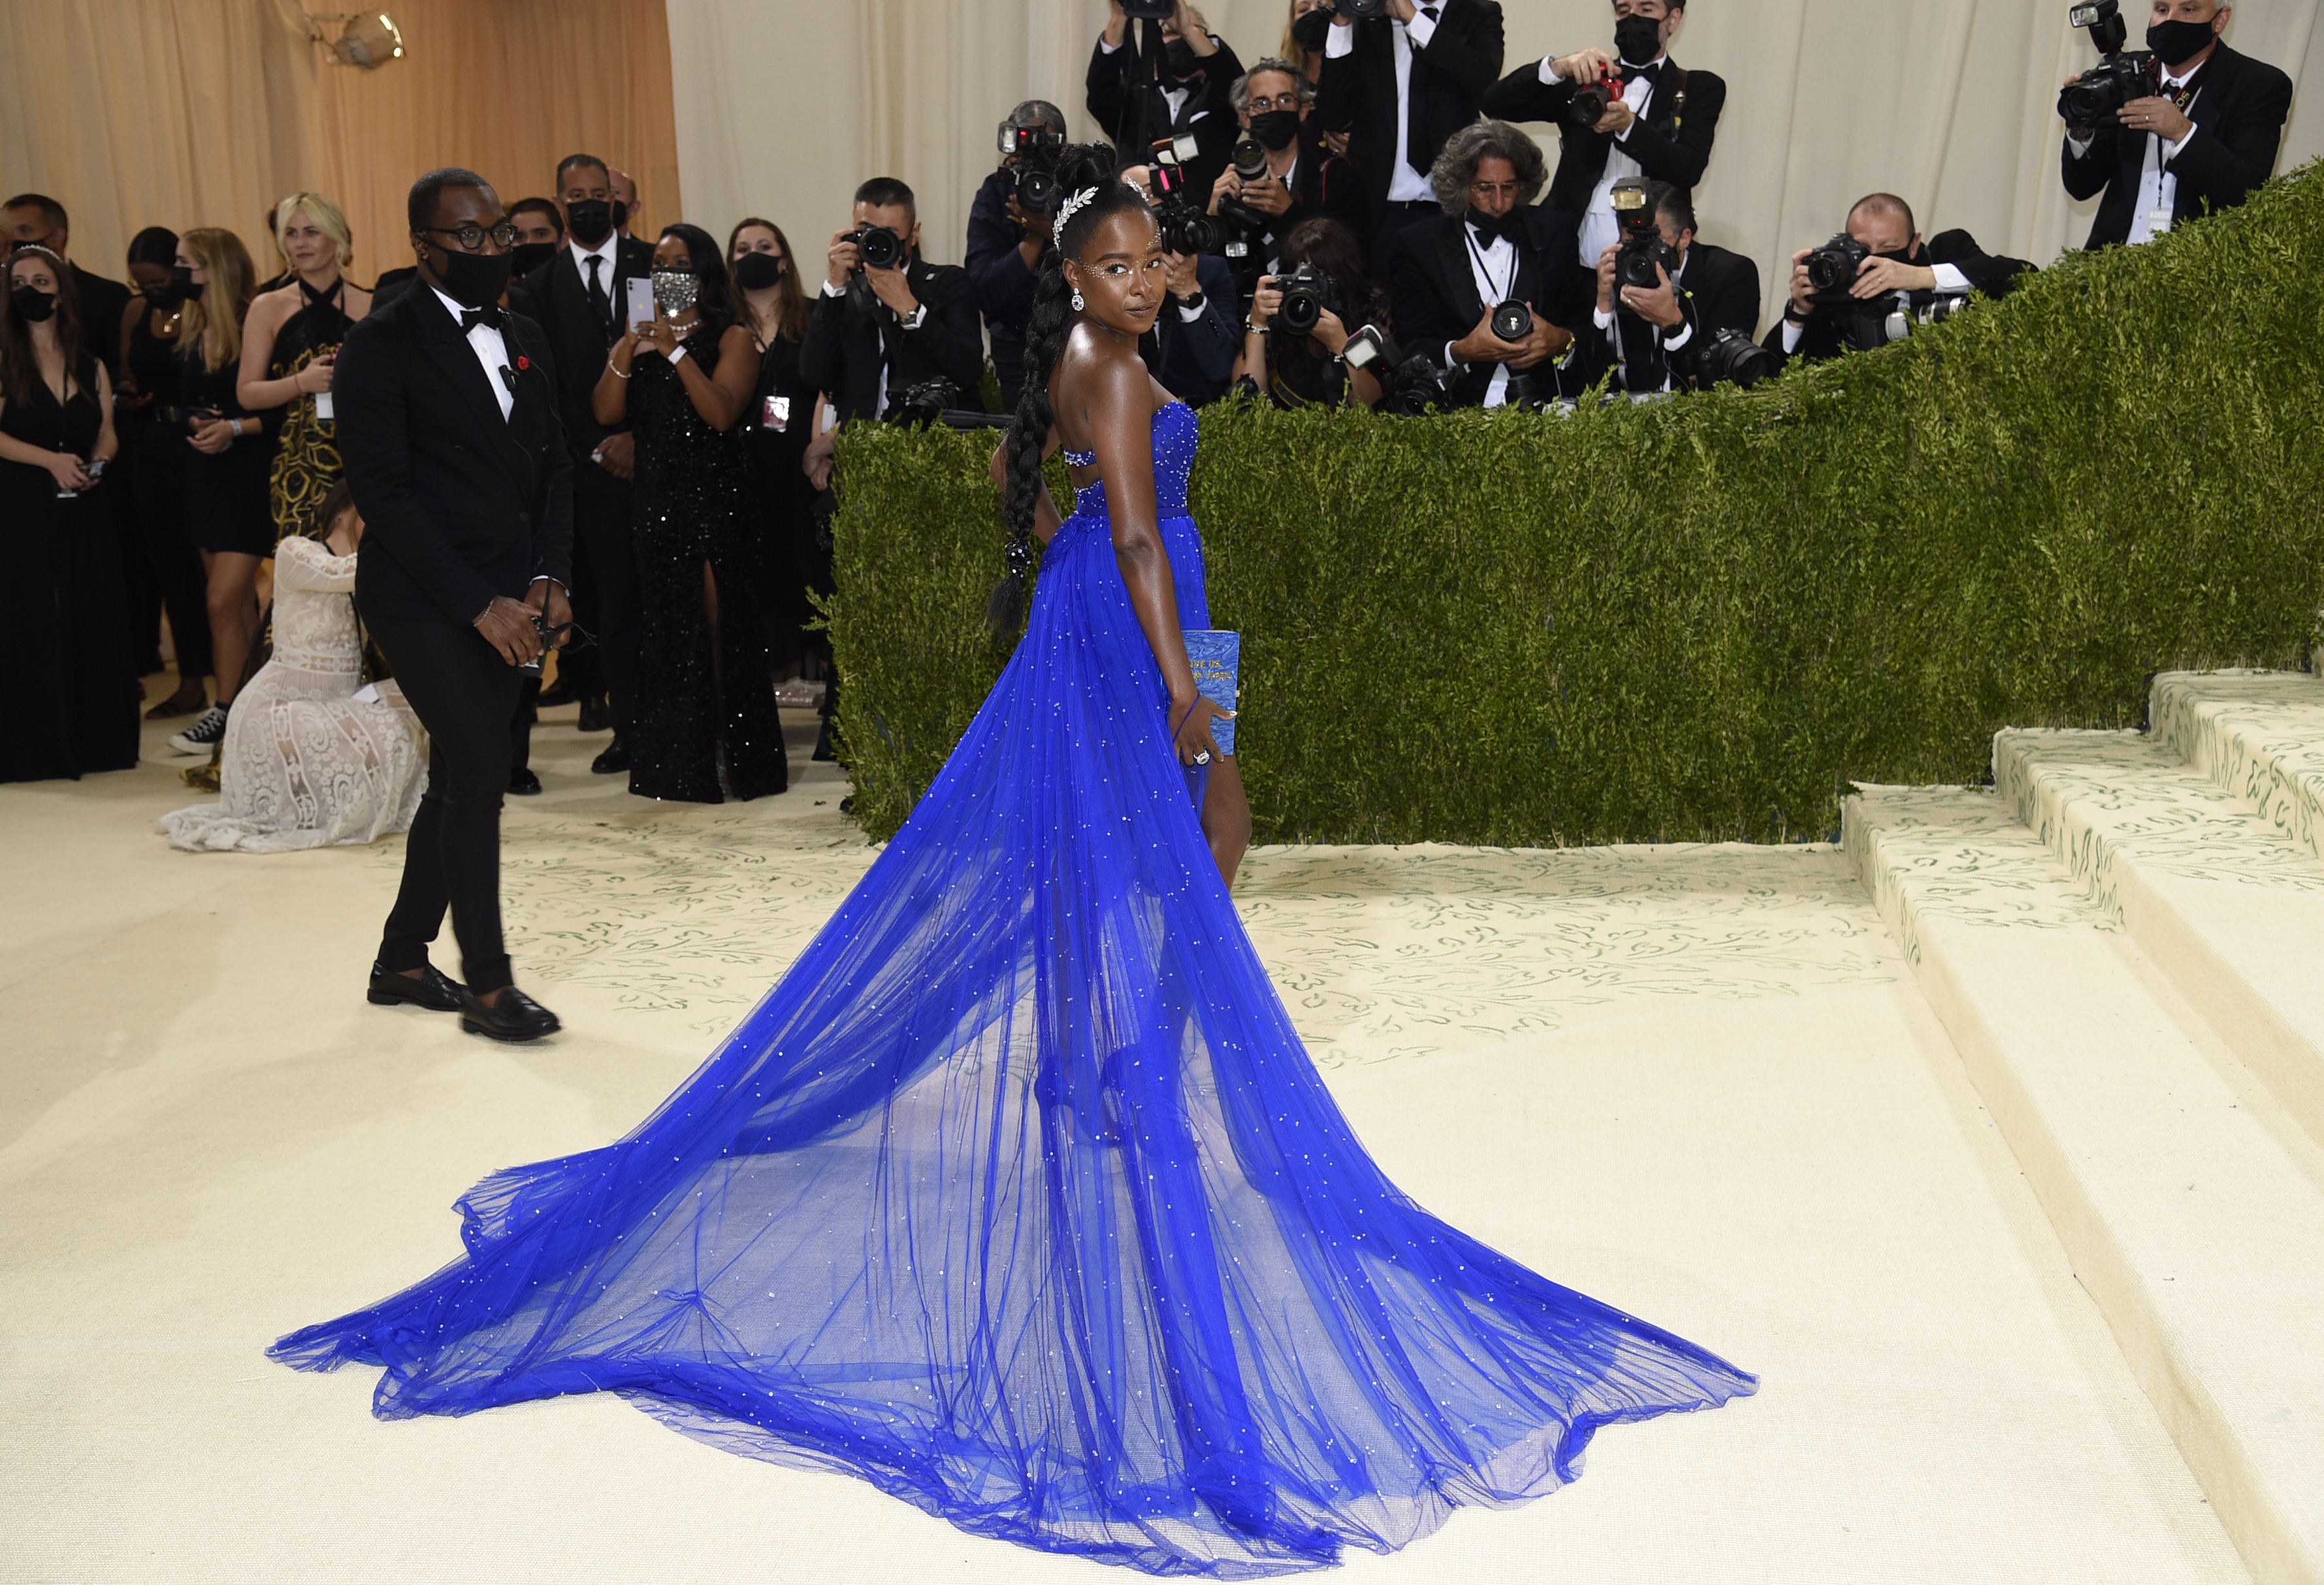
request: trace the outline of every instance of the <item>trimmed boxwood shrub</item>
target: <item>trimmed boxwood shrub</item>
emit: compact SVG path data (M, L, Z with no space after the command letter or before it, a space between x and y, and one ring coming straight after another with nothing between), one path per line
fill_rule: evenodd
M2002 725L2126 726L2141 720L2146 677L2163 668L2300 663L2324 589L2324 185L2309 170L2144 248L2070 256L2000 300L1883 350L1796 369L1762 387L1557 414L1470 411L1416 419L1223 403L1204 410L1191 506L1204 532L1214 621L1245 634L1240 751L1261 841L1545 844L1829 836L1845 783L1978 781ZM980 622L1005 535L987 465L997 436L856 426L841 439L832 631L844 687L839 724L860 823L876 839L898 828L988 691L1009 651Z

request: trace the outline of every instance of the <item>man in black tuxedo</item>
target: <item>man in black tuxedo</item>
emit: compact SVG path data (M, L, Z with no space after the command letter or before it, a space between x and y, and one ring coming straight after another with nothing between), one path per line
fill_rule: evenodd
M1628 179L1667 182L1691 198L1707 167L1728 90L1724 80L1711 72L1681 69L1667 51L1684 22L1684 0L1614 0L1616 53L1591 49L1527 65L1495 85L1484 97L1485 114L1513 121L1554 123L1560 129L1561 156L1546 204L1569 229L1563 251L1571 261L1564 281L1587 304L1605 247L1620 240L1610 200L1614 185ZM1573 120L1573 101L1580 88L1619 79L1618 97L1598 121L1583 126Z
M1387 0L1387 14L1356 21L1335 13L1325 37L1317 113L1325 134L1348 134L1347 155L1362 177L1375 262L1384 262L1392 252L1394 235L1408 224L1434 224L1443 213L1430 178L1434 163L1452 134L1479 118L1481 97L1500 74L1504 52L1504 17L1497 0Z
M2143 243L2205 211L2236 207L2273 173L2292 93L2292 80L2277 68L2231 50L2221 40L2234 7L2218 0L2153 0L2146 42L2163 67L2156 93L2127 102L2095 128L2068 128L2061 157L2064 184L2070 196L2081 200L2105 192L2087 247Z
M1167 302L1151 329L1140 340L1140 353L1157 382L1189 405L1199 408L1224 395L1231 386L1241 318L1236 280L1226 260L1217 254L1164 253ZM1153 166L1139 163L1122 169L1120 179L1146 195L1149 205L1158 207L1158 196L1152 188Z
M591 397L613 344L624 332L628 282L651 274L651 247L619 231L624 215L604 160L576 153L559 162L555 197L565 215L566 244L522 282L561 372L560 416L572 458L576 557L574 597L582 624L598 639L594 650L559 659L560 683L550 702L578 698L583 731L613 728L614 738L591 766L599 774L624 773L629 768L628 733L640 705L638 659L642 611L632 537L634 444L628 420L609 427L595 420Z
M1247 182L1231 164L1217 177L1208 197L1208 211L1220 218L1221 254L1229 261L1240 298L1247 303L1261 276L1277 273L1284 241L1297 226L1311 218L1336 219L1361 237L1370 207L1358 171L1350 161L1332 152L1306 126L1316 96L1300 66L1280 57L1261 58L1231 88L1230 99L1240 126L1266 152L1266 171Z
M1820 359L1885 343L1886 314L1895 306L1911 315L1941 301L1976 294L1997 299L2009 294L2021 276L2035 271L2028 261L1987 255L1966 230L1950 230L1923 242L1909 204L1895 194L1877 193L1858 200L1847 217L1846 234L1871 251L1849 291L1855 307L1818 303L1806 263L1814 249L1794 253L1784 315L1766 338L1765 346L1780 358Z
M1507 124L1486 119L1462 127L1449 137L1432 171L1440 209L1432 222L1407 226L1396 234L1387 276L1399 343L1406 355L1423 355L1448 371L1448 407L1496 407L1529 395L1537 400L1581 394L1573 335L1552 320L1545 305L1553 263L1549 252L1550 217L1531 204L1546 178L1546 162L1532 140ZM1508 299L1525 303L1533 310L1533 327L1521 341L1505 341L1491 327L1493 309Z
M121 335L132 293L127 285L88 272L69 258L69 221L65 208L51 198L30 193L9 198L0 209L6 225L8 252L25 245L42 245L65 262L70 276L87 350L97 358L113 382L120 381Z
M947 380L955 389L954 406L976 401L983 371L982 335L974 286L965 269L929 264L921 260L915 195L908 185L892 178L877 178L862 183L855 193L852 226L830 239L825 282L810 317L798 359L801 379L831 396L840 419L885 419L901 393L935 378ZM884 228L904 245L896 264L881 268L868 267L856 238L860 228Z
M1240 133L1228 99L1231 85L1244 74L1235 51L1209 31L1197 12L1182 0L1173 16L1142 23L1137 39L1118 0L1109 0L1111 15L1091 58L1085 82L1085 106L1125 164L1148 161L1161 142L1173 143L1177 161L1187 172L1190 190L1199 202L1228 163L1230 149Z
M410 189L407 214L419 270L413 286L356 324L346 338L333 380L340 449L367 537L356 574L356 604L431 741L428 783L408 839L403 878L371 976L369 1000L459 1011L464 1029L505 1040L535 1039L558 1028L557 1018L514 987L499 916L499 817L510 771L510 723L526 674L544 650L540 624L566 625L572 527L571 461L559 424L555 355L538 325L499 308L515 233L484 179L462 169L431 170ZM448 908L462 953L465 986L450 981L427 960Z
M1027 162L1027 153L1015 147L1019 142L1044 141L1053 149L1064 146L1067 133L1065 113L1048 101L1032 99L1019 103L1001 127L1005 154L999 167L982 182L972 205L963 261L975 288L977 304L989 336L1004 411L1014 412L1023 387L1024 333L1029 318L1040 261L1051 237L1048 215L1027 209L1018 198L1018 172Z
M1748 339L1757 331L1762 300L1757 264L1748 258L1696 240L1696 217L1688 195L1670 183L1628 184L1617 199L1634 198L1640 207L1632 212L1651 223L1675 262L1655 262L1654 286L1623 285L1617 275L1623 244L1611 244L1601 253L1596 274L1596 299L1585 365L1590 383L1611 368L1616 373L1613 388L1635 397L1699 388L1709 383L1698 360L1722 331L1736 331Z

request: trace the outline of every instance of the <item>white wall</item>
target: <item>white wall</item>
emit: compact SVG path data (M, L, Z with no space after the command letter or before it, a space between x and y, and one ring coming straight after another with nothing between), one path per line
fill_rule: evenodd
M1705 237L1757 258L1766 284L1784 257L1833 233L1854 198L1884 188L1904 195L1932 230L1965 226L1990 250L2045 263L2086 237L2092 206L2069 204L2058 182L2057 86L2096 57L2066 21L2066 0L1696 0L1674 53L1683 65L1718 71L1731 87L1716 153L1697 197ZM1017 100L1038 96L1060 102L1089 136L1080 90L1088 53L1105 16L1104 0L668 0L681 170L689 217L718 232L744 212L762 213L784 226L809 267L846 217L853 187L872 174L899 175L919 191L928 257L957 262L974 187L994 164L993 127ZM1507 0L1508 67L1611 38L1607 0ZM2300 78L2312 48L2324 62L2324 0L2244 0L2228 38ZM1273 51L1281 35L1285 0L1213 0L1210 23L1248 60ZM2324 152L2324 109L2298 99L2279 170Z

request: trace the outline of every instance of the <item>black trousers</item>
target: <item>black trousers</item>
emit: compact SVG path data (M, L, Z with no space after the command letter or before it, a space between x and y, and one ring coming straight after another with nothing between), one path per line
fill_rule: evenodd
M597 640L592 650L558 657L560 675L575 675L581 693L604 692L615 733L629 733L638 708L639 661L642 610L632 540L633 489L630 482L617 479L583 455L576 457L573 498L576 555L575 581L571 593L576 619ZM576 663L576 673L566 673L568 659Z
M427 621L373 620L368 626L431 742L428 783L410 832L401 889L383 931L379 960L385 968L401 971L421 967L449 909L463 960L462 980L479 995L508 986L512 979L503 935L499 886L500 815L511 772L512 724L528 675L509 665L474 628Z
M151 416L132 415L126 441L136 453L131 480L146 558L165 604L180 679L207 677L214 668L207 605L207 576L198 552L185 533L182 514L182 454L188 449L182 438Z

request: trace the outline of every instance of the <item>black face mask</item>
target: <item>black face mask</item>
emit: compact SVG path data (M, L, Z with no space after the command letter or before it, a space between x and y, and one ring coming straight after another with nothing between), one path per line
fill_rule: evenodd
M559 244L548 242L520 244L510 251L512 274L519 276L527 275L552 258L558 251Z
M10 299L14 311L18 318L28 323L40 323L48 320L55 312L56 294L43 291L28 284L17 284L11 287Z
M444 293L468 309L481 309L497 302L511 277L512 256L507 253L478 254L447 249L437 269Z
M171 281L167 289L171 300L180 303L198 299L203 296L206 283L193 281L192 277L192 267L174 264L171 270Z
M625 208L618 200L589 199L568 203L567 209L567 225L573 237L586 247L594 248L601 244L626 216Z
M1634 65L1648 65L1663 51L1658 21L1648 17L1631 15L1618 19L1615 30L1615 40L1619 59L1624 62Z
M1299 135L1300 117L1296 111L1271 110L1251 116L1250 129L1253 136L1270 151L1279 152L1292 144Z
M2210 45L2217 36L2210 22L2172 20L2151 25L2146 33L2146 44L2167 68L2190 60Z
M733 263L733 271L737 284L742 290L754 291L774 287L782 280L785 273L784 261L773 253L753 251L743 254Z
M1293 23L1290 30L1295 41L1303 51L1320 52L1326 49L1333 13L1332 5L1323 5L1307 12Z
M1166 50L1166 70L1170 77L1182 80L1196 74L1201 69L1198 58L1188 42L1182 38L1169 41Z

